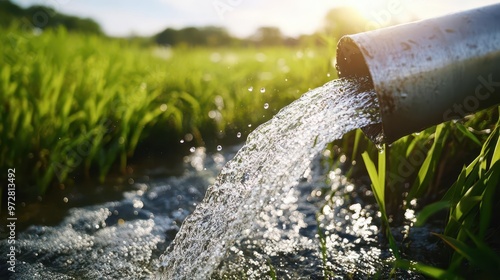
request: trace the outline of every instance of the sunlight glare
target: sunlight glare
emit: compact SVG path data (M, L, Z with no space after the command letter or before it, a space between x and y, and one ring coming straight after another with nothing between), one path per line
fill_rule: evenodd
M357 10L362 17L366 20L365 31L376 29L398 23L409 21L408 15L409 17L406 0L347 0L342 3Z
M345 5L354 8L360 12L362 16L363 16L368 19L372 18L373 16L373 12L376 11L380 10L386 7L390 1L382 0L349 0L347 1L343 1Z

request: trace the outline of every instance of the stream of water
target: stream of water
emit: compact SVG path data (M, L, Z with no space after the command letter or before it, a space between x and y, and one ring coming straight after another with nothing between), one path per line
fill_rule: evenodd
M390 251L379 243L377 209L369 188L362 184L355 187L347 181L338 168L331 168L324 146L351 130L379 122L376 96L367 80L362 78L353 80L339 79L311 91L280 111L277 115L251 133L243 147L224 147L223 151L210 154L203 148L198 148L184 160L185 169L182 175L153 177L156 172L128 181L127 187L112 185L98 186L84 197L100 197L96 202L81 204L78 193L59 199L69 210L60 223L49 225L37 222L17 233L15 246L17 254L15 273L8 272L6 254L0 255L0 279L183 279L272 279L273 274L277 279L369 279L376 275L388 275L392 268L384 262L392 257ZM420 251L432 252L436 250L416 239L410 244L422 244ZM26 204L26 215L18 217L24 221L37 209ZM0 243L0 252L8 252L11 245L4 238ZM49 207L55 211L54 202L42 201L35 207ZM408 271L403 271L403 279L422 279ZM117 194L107 197L104 190L118 189Z
M325 149L327 144L341 137L351 130L379 123L378 106L375 92L370 89L370 82L366 77L356 79L337 79L306 93L302 97L283 109L268 122L260 126L249 135L246 143L231 161L226 164L218 176L216 182L209 187L203 200L192 214L186 218L170 247L161 258L162 268L157 278L164 279L208 279L237 239L244 238L251 234L257 221L273 208L278 209L292 188L305 173L315 156Z

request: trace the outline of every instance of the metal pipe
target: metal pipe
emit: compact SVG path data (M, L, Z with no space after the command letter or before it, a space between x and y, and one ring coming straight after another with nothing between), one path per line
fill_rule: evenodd
M480 8L435 18L342 37L337 46L337 68L339 77L358 76L370 76L378 96L382 123L376 127L372 127L364 131L373 141L390 143L410 133L419 131L436 124L453 119L460 118L477 111L500 103L500 3Z

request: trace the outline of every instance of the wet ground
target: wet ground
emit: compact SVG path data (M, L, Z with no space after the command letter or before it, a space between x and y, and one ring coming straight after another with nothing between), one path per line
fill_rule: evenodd
M58 202L47 199L25 205L19 217L34 223L17 232L16 248L17 258L15 273L8 274L5 253L0 256L0 278L23 279L147 279L154 278L158 267L158 259L173 239L185 217L192 212L226 161L232 157L239 147L225 147L222 153L207 154L201 147L184 160L185 169L181 172L164 169L160 170L144 170L133 178L108 186L89 187L85 193L74 191L69 193ZM333 169L319 157L313 167L304 177L296 188L290 190L279 202L269 206L263 211L250 232L242 233L242 239L232 246L221 264L212 277L218 279L383 279L389 278L391 255L380 232L378 215L370 189L361 184L356 186L347 181L338 169ZM430 236L429 229L414 229L404 242L423 256L438 249ZM397 271L393 276L400 279L425 279L421 276L407 271ZM0 252L7 252L9 244L4 238L0 243ZM170 173L175 175L163 177L157 175ZM53 218L49 218L48 211L53 211ZM398 231L404 233L404 226Z

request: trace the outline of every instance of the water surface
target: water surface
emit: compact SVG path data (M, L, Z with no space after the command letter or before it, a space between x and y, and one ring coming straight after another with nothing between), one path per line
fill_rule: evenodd
M357 79L337 79L308 92L291 104L284 108L269 121L259 127L249 135L246 143L231 161L226 164L218 176L215 183L209 187L203 202L199 204L193 214L187 217L171 246L162 258L162 268L159 278L168 279L205 279L209 277L236 240L244 238L253 232L253 225L271 210L283 204L283 200L310 166L311 162L316 155L323 151L327 144L342 137L346 133L354 129L380 123L376 93L371 88L368 78Z

